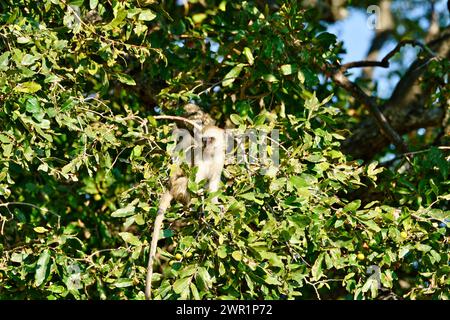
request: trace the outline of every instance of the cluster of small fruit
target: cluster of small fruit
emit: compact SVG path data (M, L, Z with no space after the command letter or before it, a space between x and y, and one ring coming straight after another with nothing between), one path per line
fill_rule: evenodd
M169 261L169 265L171 266L175 263L177 262L181 262L183 258L183 257L187 259L191 258L193 255L191 251L188 251L183 254L179 253L175 254L174 259Z

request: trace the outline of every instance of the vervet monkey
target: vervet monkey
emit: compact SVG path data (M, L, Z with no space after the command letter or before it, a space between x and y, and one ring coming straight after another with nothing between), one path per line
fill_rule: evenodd
M222 172L225 160L225 150L226 142L224 130L214 126L207 126L202 129L201 134L195 134L194 138L189 134L183 136L183 140L177 145L185 155L187 161L190 166L195 165L198 169L196 173L195 182L198 183L205 179L207 183L207 188L209 192L216 192L219 187ZM156 253L157 245L165 213L173 200L180 202L186 205L190 202L190 197L187 186L188 180L179 166L171 172L169 189L161 197L157 213L155 220L150 249L147 273L145 295L147 299L151 299L151 283L153 271L153 264ZM212 200L213 204L219 202L216 195ZM194 160L192 161L191 154L193 150L194 154ZM174 159L176 163L180 161L179 157Z

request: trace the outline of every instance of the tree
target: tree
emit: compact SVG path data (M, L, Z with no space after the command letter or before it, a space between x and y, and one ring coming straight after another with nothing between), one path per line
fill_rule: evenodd
M448 108L449 32L434 5L421 9L429 11L429 28L425 30L419 20L407 17L401 2L380 0L379 7L389 19L377 29L367 60L341 65L343 46L327 29L327 24L343 18L346 8L364 10L374 2L354 1L349 6L342 1L323 2L283 1L164 1L3 0L1 4L0 53L0 298L143 299L148 246L158 201L169 176L172 121L161 119L159 115L185 116L184 105L195 102L211 120L242 133L248 130L279 131L279 144L273 142L266 150L280 149L280 163L260 175L260 167L250 164L232 163L227 166L219 199L226 211L222 219L218 208L203 198L196 183L190 183L193 199L189 210L176 205L168 212L154 283L156 298L169 299L229 299L411 298L449 299L449 131ZM405 45L418 47L416 62L393 71L402 74L389 99L377 98L377 81L368 67L392 68L395 60L402 62ZM397 45L385 58L376 53L390 40ZM350 73L359 68L366 68L361 76L351 81ZM393 160L381 162L389 153Z

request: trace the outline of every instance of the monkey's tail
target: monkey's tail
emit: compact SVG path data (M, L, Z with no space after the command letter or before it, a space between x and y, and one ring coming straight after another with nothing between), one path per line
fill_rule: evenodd
M167 191L162 195L158 209L156 219L155 217L154 227L150 249L147 271L146 283L145 296L147 300L151 300L151 283L153 271L153 264L156 253L157 245L162 224L164 218L164 214L167 209L170 205L171 200L172 201L173 197L169 191Z

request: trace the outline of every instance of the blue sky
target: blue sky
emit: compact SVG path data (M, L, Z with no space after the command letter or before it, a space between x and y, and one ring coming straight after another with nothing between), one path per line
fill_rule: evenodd
M361 10L350 9L347 18L330 25L328 31L336 35L339 41L343 41L347 53L343 57L343 63L359 60L364 60L366 56L371 40L374 35L374 30L370 30L367 25L367 21L369 14ZM394 77L388 81L379 81L378 93L381 98L388 98L399 78ZM424 28L428 27L423 6L420 6L409 12L411 17L422 17L421 24ZM401 51L405 53L405 59L408 64L413 61L416 56L416 49L411 47L406 47ZM375 68L374 79L384 79L389 70L381 68ZM394 42L388 42L380 53L380 59L396 46ZM447 10L446 0L441 0L436 2L436 9L441 14ZM354 74L358 74L361 70L356 70ZM396 68L395 64L390 68ZM448 22L448 14L446 12L447 17Z

